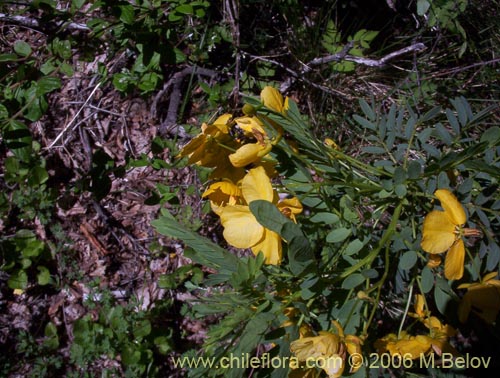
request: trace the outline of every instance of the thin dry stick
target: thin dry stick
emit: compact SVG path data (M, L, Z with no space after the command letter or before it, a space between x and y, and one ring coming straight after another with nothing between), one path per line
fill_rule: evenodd
M103 82L99 82L94 88L84 103L73 117L63 129L59 134L47 148L47 149L51 149L62 137L64 134L75 121L83 110L87 105L90 101L95 93L102 83Z

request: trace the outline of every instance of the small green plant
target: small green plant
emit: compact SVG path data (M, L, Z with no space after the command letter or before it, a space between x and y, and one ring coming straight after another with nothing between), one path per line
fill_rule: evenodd
M117 305L107 292L94 293L94 297L99 297L99 301L90 301L87 305L98 308L97 319L93 319L91 315L86 315L74 323L73 332L74 339L70 350L70 358L77 371L82 372L90 371L94 368L101 368L96 363L117 359L121 362L115 369L111 369L107 374L117 374L121 372L127 377L148 376L157 376L161 365L161 361L168 352L172 349L173 345L171 338L173 330L166 328L157 328L153 323L156 319L152 318L151 314L139 309L140 303L131 303L127 306ZM164 310L169 307L162 306Z

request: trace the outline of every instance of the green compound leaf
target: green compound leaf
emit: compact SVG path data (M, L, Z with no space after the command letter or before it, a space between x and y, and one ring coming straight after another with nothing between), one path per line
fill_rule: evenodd
M167 210L163 210L159 218L151 223L160 234L179 239L193 250L188 257L194 261L219 271L216 277L212 277L213 282L225 282L230 279L232 273L237 272L240 261L238 257L230 253L216 244L181 225Z

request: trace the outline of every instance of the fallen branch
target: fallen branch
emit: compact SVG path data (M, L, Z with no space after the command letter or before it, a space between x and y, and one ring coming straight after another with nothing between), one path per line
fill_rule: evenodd
M412 52L419 52L425 50L426 46L422 43L417 43L395 51L386 55L379 59L373 59L355 56L347 54L350 49L352 49L353 43L350 42L338 53L316 58L306 63L301 71L297 72L290 69L277 61L257 56L251 56L252 58L264 61L278 66L284 69L293 76L286 80L280 87L281 92L286 92L296 80L300 80L304 81L303 75L312 71L312 67L333 62L338 62L344 60L353 62L371 67L381 68L387 65L388 62L402 55Z
M165 84L161 91L156 95L151 108L151 115L153 118L157 117L157 107L159 100L170 91L169 102L166 118L161 123L159 127L159 133L161 136L165 136L177 126L177 131L180 137L184 137L182 129L177 124L178 112L182 97L182 83L187 76L194 75L198 75L210 77L214 77L218 74L216 71L204 68L193 66L189 66L174 74Z
M0 12L0 21L14 23L26 27L43 31L53 29L59 29L63 28L72 31L83 31L88 32L92 30L84 24L80 23L61 21L44 22L42 25L39 20L32 18L23 16L15 15L11 16Z

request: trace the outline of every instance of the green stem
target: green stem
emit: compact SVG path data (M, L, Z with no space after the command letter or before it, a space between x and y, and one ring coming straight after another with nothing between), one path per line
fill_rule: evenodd
M394 233L402 210L403 204L401 201L396 207L393 214L391 221L386 231L380 240L377 247L370 252L369 254L356 264L345 270L339 277L344 278L348 276L364 266L371 263L390 239Z
M401 334L404 323L406 319L406 317L408 313L412 295L413 291L413 279L410 284L410 288L408 296L408 298L404 314L400 324L400 326L398 330L398 339L399 339Z
M390 262L390 251L389 246L386 246L385 255L385 261L384 272L381 278L370 290L377 288L377 294L375 300L375 302L367 322L366 323L363 331L363 335L368 335L368 329L372 322L377 309L378 309L378 304L380 300L381 293L383 285L388 275Z

